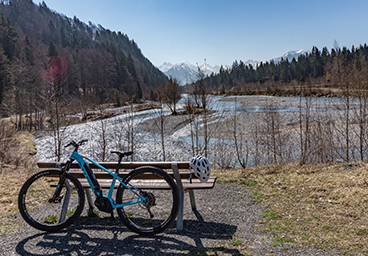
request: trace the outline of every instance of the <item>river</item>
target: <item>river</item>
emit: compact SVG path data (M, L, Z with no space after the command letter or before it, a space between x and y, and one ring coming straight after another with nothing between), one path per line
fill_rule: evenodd
M107 144L105 161L115 161L116 159L108 153L111 150L129 150L127 141L134 138L135 149L134 150L134 161L162 161L163 157L161 141L159 134L140 130L133 129L148 120L158 117L161 113L155 109L134 113L124 113L111 118L90 122L73 125L63 128L62 144L65 145L72 139L76 141L83 139L88 139L88 144L80 148L80 152L88 156L97 161L101 161L102 153L102 140L101 135L104 127L107 140ZM309 99L311 98L285 97L253 96L211 96L209 100L210 103L209 108L213 111L214 115L221 115L221 120L231 117L234 112L248 114L275 111L281 113L294 113L305 108L306 102L313 101L313 106L310 110L318 110L340 99L322 98ZM193 156L190 124L188 123L170 134L165 136L165 153L166 161L188 161ZM53 137L46 133L38 135L35 140L37 149L37 154L36 156L39 161L55 161ZM62 161L65 161L71 153L69 149L63 149L62 156ZM178 104L179 108L184 108L185 100L188 95L184 95L184 97ZM166 115L170 114L170 110L166 108L162 111ZM214 138L210 141L212 146L219 140ZM203 144L203 138L199 138L198 144ZM209 153L209 158L213 159L216 155ZM231 146L231 140L223 140L228 144ZM211 118L212 122L216 122L216 118Z

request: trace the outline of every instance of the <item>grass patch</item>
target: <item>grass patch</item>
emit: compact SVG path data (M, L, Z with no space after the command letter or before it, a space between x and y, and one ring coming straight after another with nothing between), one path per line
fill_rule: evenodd
M302 166L296 165L274 166L267 166L223 171L215 170L215 174L221 182L237 182L254 193L254 198L268 209L262 213L261 227L274 235L273 245L281 245L286 242L296 246L310 246L326 250L337 249L342 253L359 254L368 254L368 243L362 238L368 235L368 164L364 163L346 165L342 164L336 165L310 165Z
M94 210L87 213L89 214L87 216L90 218L97 218L99 216L100 212L98 210Z
M58 217L55 215L51 215L49 216L44 219L44 223L51 224L58 222Z

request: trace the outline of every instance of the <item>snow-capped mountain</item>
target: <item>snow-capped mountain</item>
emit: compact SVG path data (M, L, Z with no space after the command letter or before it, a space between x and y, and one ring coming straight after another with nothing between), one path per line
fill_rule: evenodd
M189 64L182 63L178 64L172 65L172 67L165 72L164 72L168 77L176 79L179 83L181 85L185 85L185 84L194 82L198 80L198 70L195 65Z
M169 77L174 78L178 81L180 85L183 85L197 81L199 75L198 66L192 64L186 63L181 63L173 65L173 64L166 62L165 62L158 68ZM199 67L206 75L211 75L212 73L216 73L215 74L219 72L220 67L216 65L212 66L207 64L205 66L204 64Z
M166 72L174 66L174 65L168 62L164 62L159 68L161 71L165 73Z
M310 51L304 50L299 50L297 51L290 51L284 54L283 56L279 57L273 58L274 62L277 63L281 61L281 59L282 57L285 61L287 58L290 63L294 57L297 60L300 55L303 55L310 54Z
M252 65L253 68L255 69L257 65L258 65L262 62L261 61L249 60L248 60L244 62L243 60L244 65L248 66L249 64Z
M158 68L169 77L174 78L178 81L180 85L183 85L197 81L199 73L198 70L198 66L192 64L186 63L173 64L165 62ZM298 56L307 54L311 53L306 50L300 50L296 51L290 51L286 53L282 56L271 59L276 63L280 62L282 58L287 59L291 62L293 58L298 59ZM219 72L220 66L216 65L213 66L208 64L204 64L200 66L201 70L205 72L205 74L209 76L213 73L216 74ZM250 64L255 68L261 61L248 60L243 63L246 65ZM226 65L225 68L231 68Z

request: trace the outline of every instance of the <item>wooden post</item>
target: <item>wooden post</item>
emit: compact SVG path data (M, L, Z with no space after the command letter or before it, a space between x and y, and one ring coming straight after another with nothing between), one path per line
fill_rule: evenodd
M172 168L174 175L179 191L179 199L180 197L179 204L179 210L177 218L177 231L182 231L183 229L183 216L184 198L184 191L181 179L179 172L177 163L173 162L172 164Z

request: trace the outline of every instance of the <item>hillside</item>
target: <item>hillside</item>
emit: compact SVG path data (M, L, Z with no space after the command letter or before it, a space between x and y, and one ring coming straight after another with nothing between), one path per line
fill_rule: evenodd
M367 77L366 67L368 55L368 46L365 44L349 49L346 46L341 48L337 46L329 51L326 46L321 50L314 46L311 51L291 51L280 57L265 62L261 62L255 66L242 61L235 60L230 69L220 69L220 72L205 78L205 83L210 87L212 92L223 94L262 94L279 96L284 95L291 96L289 95L299 96L301 92L301 85L308 84L308 92L303 91L304 95L327 96L341 96L347 84L354 84L354 86L361 87L365 84Z
M166 76L159 70L143 55L136 42L123 33L111 31L93 23L85 24L76 17L70 18L49 9L44 2L38 5L29 0L0 1L0 42L5 52L0 52L0 68L1 78L0 92L1 114L6 115L33 112L41 109L45 109L44 102L50 82L45 76L46 71L50 69L50 60L54 57L58 56L58 63L65 63L64 68L58 79L58 96L68 100L77 99L81 101L81 105L113 102L118 106L128 101L139 100L146 97L161 84L167 80ZM17 101L21 98L25 101L21 104Z

